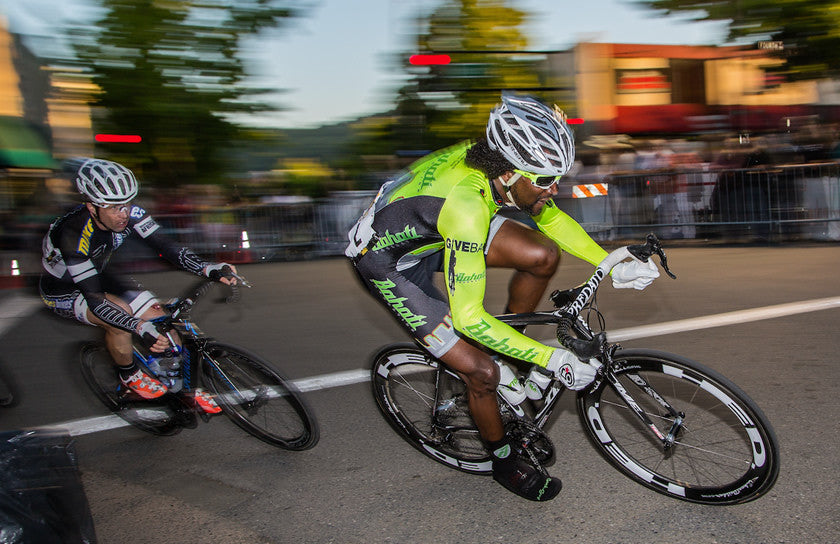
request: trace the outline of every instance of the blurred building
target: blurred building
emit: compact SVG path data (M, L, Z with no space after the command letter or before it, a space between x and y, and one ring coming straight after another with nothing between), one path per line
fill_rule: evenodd
M76 69L48 69L23 43L20 36L8 32L5 20L0 16L0 214L22 206L37 205L36 201L51 197L63 190L52 175L59 161L67 156L92 154L94 143L91 122L91 112L88 102L95 89L88 79Z
M699 133L720 131L751 132L784 130L795 119L818 115L822 122L836 122L840 117L840 109L836 82L826 81L787 82L770 69L783 63L773 49L727 47L593 43L580 43L573 49L577 114L585 119L591 134L664 134ZM569 51L556 54L564 61L552 64L556 66L568 65Z
M32 194L39 185L49 176L54 164L51 151L50 135L45 122L46 110L43 99L46 92L46 84L40 75L34 57L21 44L18 38L8 33L4 19L0 19L0 213L14 208Z

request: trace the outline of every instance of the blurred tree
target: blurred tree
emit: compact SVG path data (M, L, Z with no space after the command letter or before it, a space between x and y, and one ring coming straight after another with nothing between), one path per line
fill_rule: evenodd
M145 180L162 183L221 182L232 163L228 152L233 141L248 137L230 116L277 109L259 101L258 95L269 90L247 87L243 82L246 75L239 49L241 38L279 24L281 20L298 14L296 10L277 0L101 0L105 16L92 27L79 28L72 33L75 51L83 67L92 72L93 81L101 90L93 101L99 113L95 116L94 125L97 132L139 134L143 142L135 145L112 145L105 149L109 156L139 170Z
M409 74L409 81L399 90L395 121L388 134L380 134L379 143L389 142L391 146L400 145L402 149L431 150L467 137L477 137L483 135L489 111L498 103L502 89L524 90L551 100L551 93L546 91L540 66L544 60L544 55L528 53L528 41L522 27L527 20L527 13L513 7L506 0L444 0L431 14L417 16L416 51L400 54L400 66ZM451 57L451 64L424 66L412 66L408 60L413 53L445 53Z
M840 76L840 0L636 0L636 3L669 15L678 12L690 12L696 21L729 21L727 42L746 39L762 41L772 49L783 47L779 51L786 62L781 68L791 80L820 78Z

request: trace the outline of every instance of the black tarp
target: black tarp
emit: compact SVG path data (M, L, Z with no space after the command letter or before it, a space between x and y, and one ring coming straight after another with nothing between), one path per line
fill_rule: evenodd
M2 484L0 491L0 544L57 544L96 543L95 533L87 499L82 486L72 439L67 433L40 431L9 431L0 433L0 480Z

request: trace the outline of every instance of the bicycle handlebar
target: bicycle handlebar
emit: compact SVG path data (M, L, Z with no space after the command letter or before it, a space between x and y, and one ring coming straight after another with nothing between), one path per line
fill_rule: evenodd
M234 272L230 266L226 265L221 268L222 269L213 270L209 273L208 278L214 281L220 281L221 278L235 278L238 284L240 284L245 287L250 288L251 286L244 277Z
M180 315L188 312L198 299L205 295L212 285L217 282L220 277L229 277L236 278L238 283L227 285L233 292L232 296L227 298L227 301L238 300L238 291L240 285L250 288L251 284L242 276L233 272L229 267L225 266L221 271L217 270L212 271L207 279L202 280L187 291L187 295L176 299L172 302L166 305L169 310L170 315L166 317L170 322L178 319Z
M571 335L570 331L574 323L583 309L594 297L600 284L609 274L616 265L628 258L632 257L646 263L653 254L659 256L661 266L669 277L676 279L675 275L669 269L664 252L658 239L654 234L649 233L644 244L624 246L613 251L598 264L594 273L586 283L572 290L563 292L555 291L550 298L561 311L557 334L560 344L571 351L582 361L586 361L601 353L606 342L606 333L602 332L597 334L590 340L583 340Z

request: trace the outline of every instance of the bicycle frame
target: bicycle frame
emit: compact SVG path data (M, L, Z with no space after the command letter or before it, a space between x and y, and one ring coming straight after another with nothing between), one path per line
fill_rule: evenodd
M182 356L182 374L185 391L199 386L196 371L199 363L203 361L210 366L210 371L221 377L230 387L235 396L234 403L246 406L256 405L261 397L265 395L265 391L260 391L248 396L244 395L228 377L225 372L217 363L207 347L214 339L206 335L190 318L190 311L197 300L204 295L215 281L201 281L189 291L189 295L179 299L174 299L164 305L168 315L153 320L159 331L166 335L172 347L165 352L168 356ZM154 354L144 355L134 346L134 354L142 364L149 368L149 363L158 356ZM173 329L181 340L181 344L177 343L171 332ZM245 285L250 287L240 275L235 277Z
M670 449L683 423L684 414L678 412L642 377L637 374L631 374L631 381L669 413L674 420L667 433L662 433L619 381L613 369L612 355L621 347L618 343L607 343L604 333L595 333L580 314L592 301L603 279L607 277L614 266L628 257L632 256L644 261L656 253L660 258L663 268L670 277L675 277L668 268L666 258L655 236L649 235L645 244L619 248L608 255L598 266L587 282L576 288L561 292L556 290L551 297L558 309L550 312L537 312L499 315L495 318L510 325L535 325L558 324L557 335L559 343L584 360L595 358L602 363L595 380L589 387L596 388L601 386L601 381L606 379L622 400L641 422L662 443L664 452ZM553 379L545 392L544 404L531 419L538 428L542 429L552 413L556 404L566 389L557 379ZM498 395L500 405L521 419L526 417L523 408L508 402L502 395ZM575 336L570 335L569 331L575 332Z

